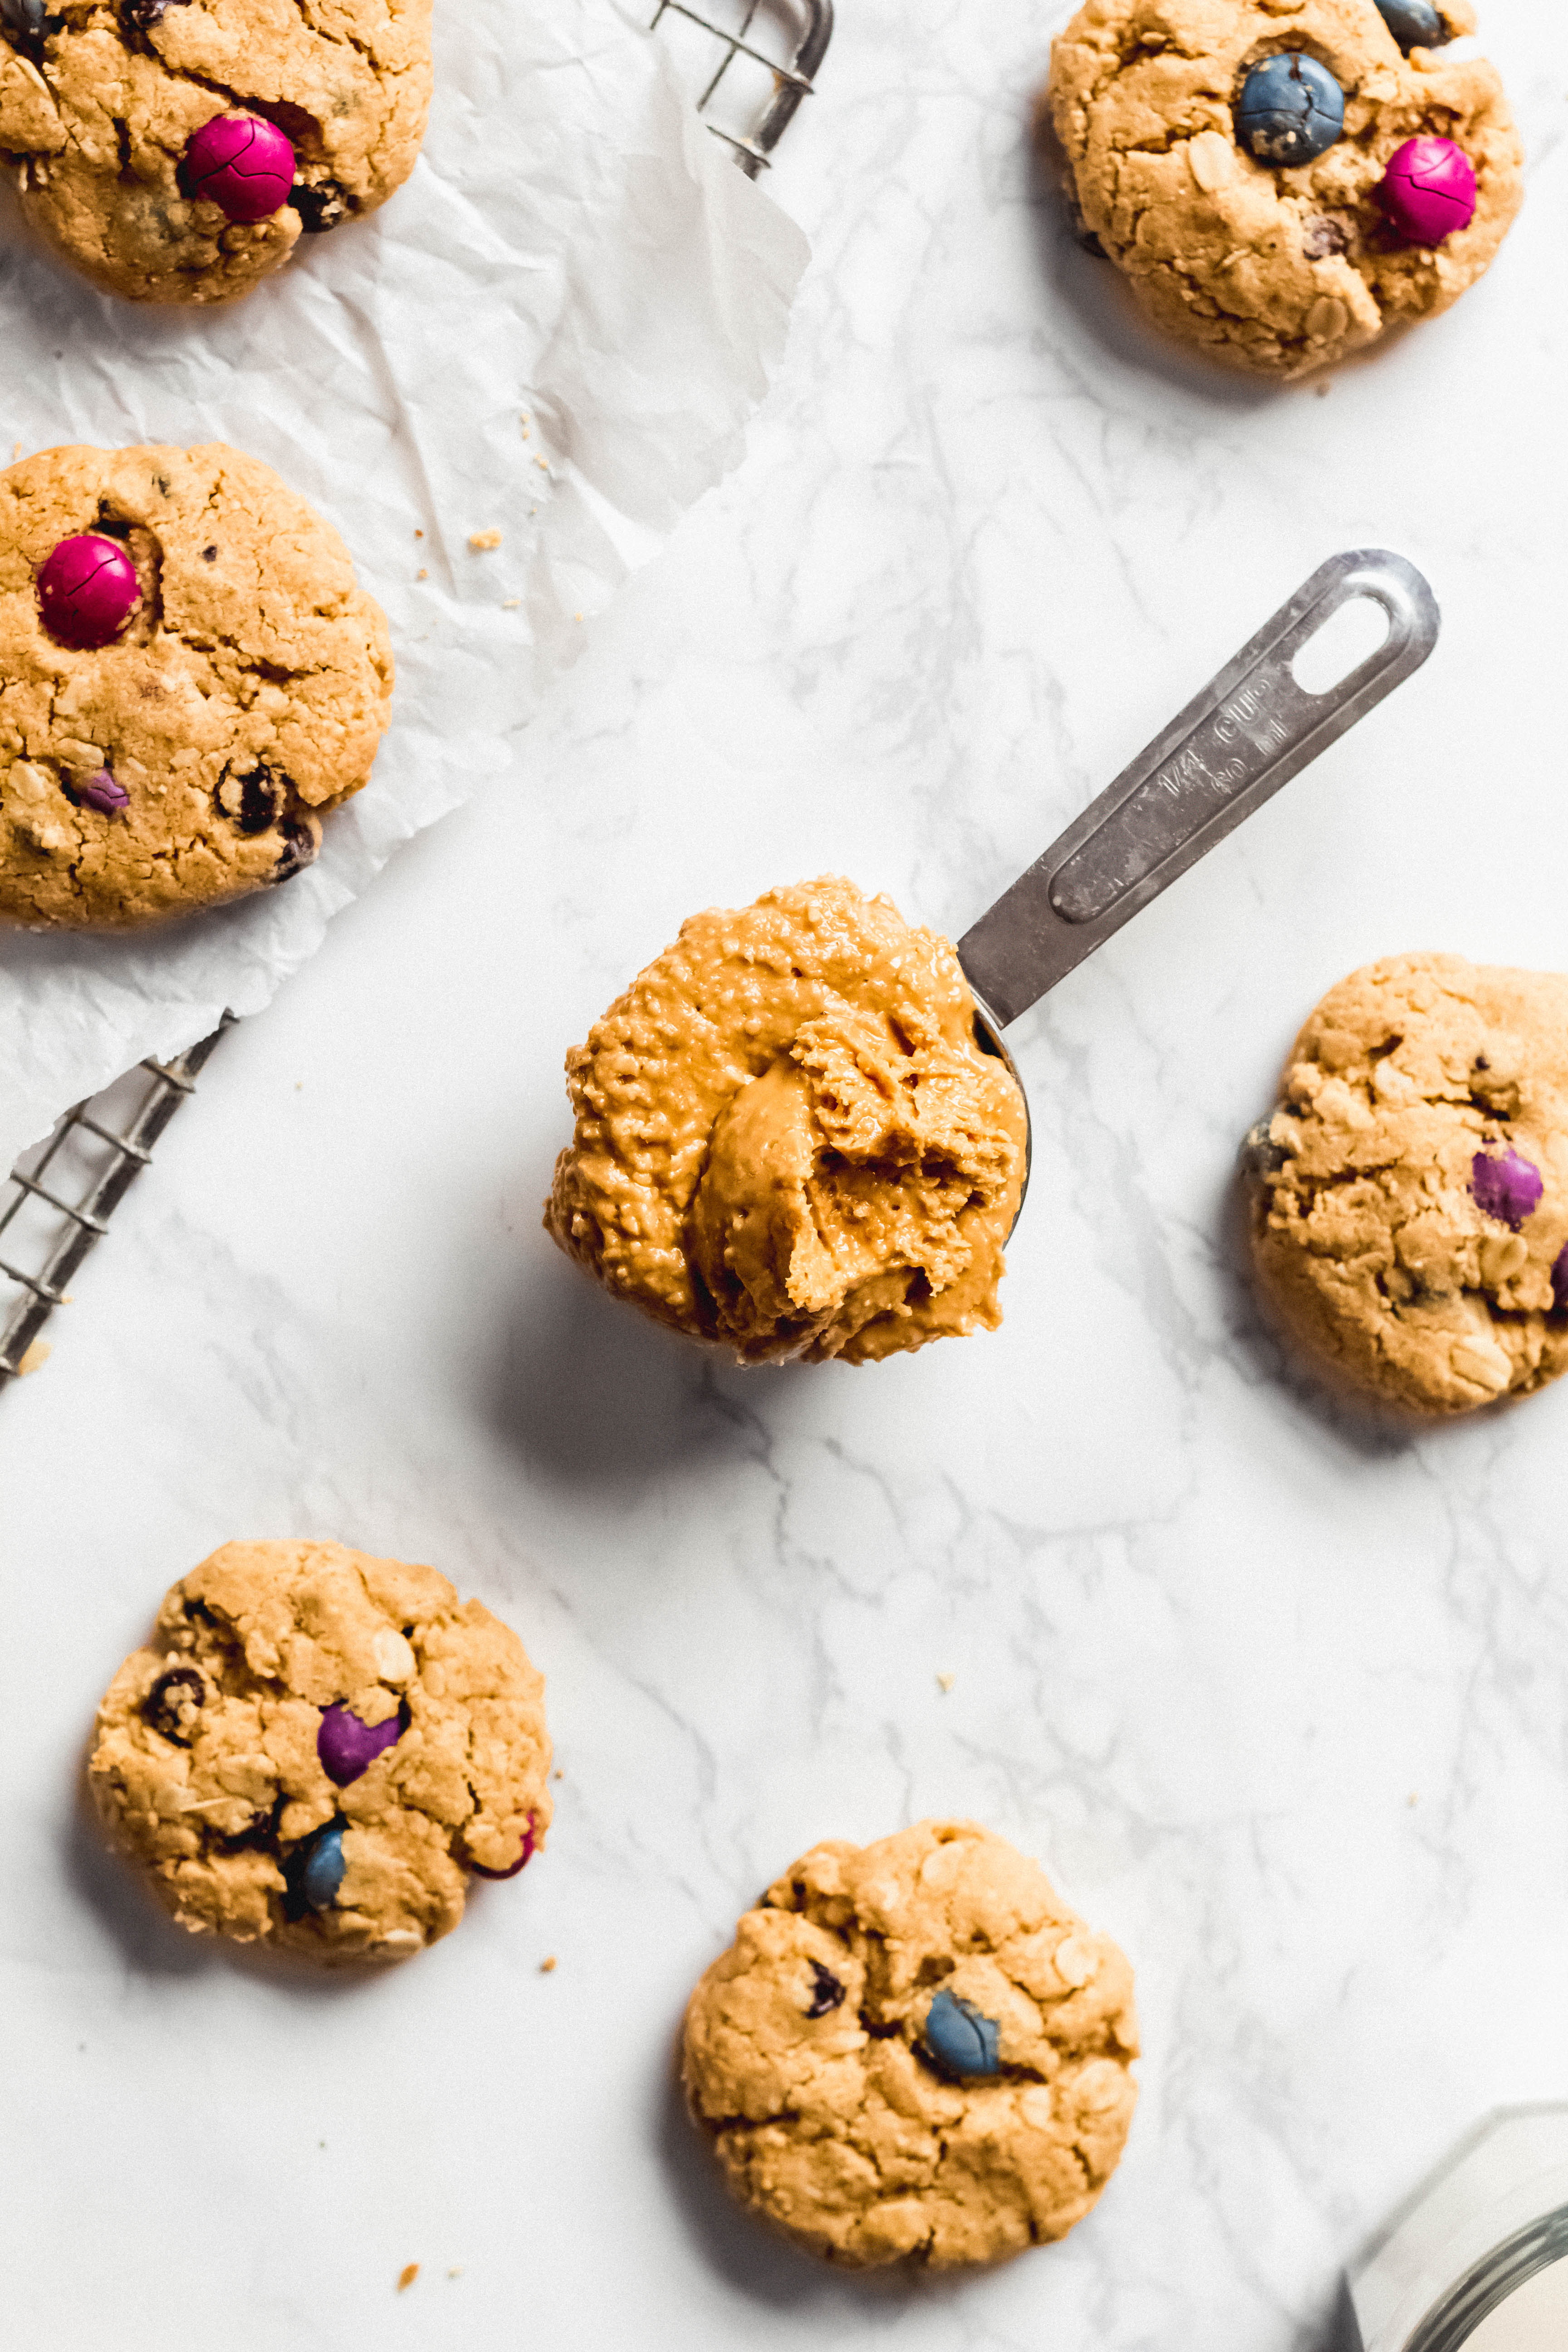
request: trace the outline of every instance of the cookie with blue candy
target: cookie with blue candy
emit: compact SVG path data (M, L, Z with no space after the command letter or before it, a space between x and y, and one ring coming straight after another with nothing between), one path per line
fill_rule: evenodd
M413 1955L458 1924L473 1877L514 1878L543 1843L552 1813L542 1681L515 1633L430 1568L371 1557L335 1543L250 1542L226 1545L166 1594L153 1640L120 1668L99 1712L89 1780L103 1824L179 1924L193 1932L289 1948L326 1963L393 1960Z
M1365 348L1394 329L1445 311L1488 268L1522 202L1522 151L1499 75L1485 60L1448 50L1477 22L1468 0L1297 0L1287 11L1264 0L1088 0L1055 44L1039 128L1064 174L1079 234L1121 269L1147 317L1172 335L1228 366L1282 379L1304 375Z
M687 2007L682 2068L689 2105L738 2200L815 2254L858 2269L902 2263L939 2269L994 2263L1066 2234L1096 2203L1122 2152L1137 2095L1131 2069L1139 2047L1130 1966L1113 1942L1089 1929L1059 1897L1040 1868L999 1836L969 1821L929 1820L864 1847L834 1841L814 1847L740 1920L732 1945L705 1973Z

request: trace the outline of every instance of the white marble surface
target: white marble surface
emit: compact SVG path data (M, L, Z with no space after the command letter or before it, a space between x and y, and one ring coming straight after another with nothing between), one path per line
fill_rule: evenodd
M1488 2105L1568 2093L1568 1582L1561 1507L1568 1391L1413 1443L1336 1418L1281 1375L1234 1270L1231 1161L1296 1024L1321 987L1371 954L1420 944L1561 966L1568 834L1556 709L1563 635L1563 51L1542 0L1488 0L1532 149L1530 208L1494 274L1451 318L1320 394L1219 383L1152 350L1031 187L1022 122L1057 8L1015 0L847 0L827 72L776 184L816 245L786 373L739 475L688 520L517 751L516 778L405 852L268 1013L235 1034L79 1288L47 1369L0 1400L0 1538L8 1639L4 1954L6 2334L55 2347L867 2347L1328 2352L1340 2265L1382 2213ZM832 866L959 929L1326 553L1369 540L1400 547L1431 573L1447 629L1426 672L1016 1030L1037 1119L1035 1188L1013 1252L1003 1333L870 1370L720 1371L594 1295L542 1237L537 1209L564 1125L562 1050L690 908ZM945 1810L977 1814L1037 1853L1138 1964L1149 2051L1129 2157L1100 2210L1067 2244L972 2282L860 2284L823 2273L730 2214L670 2092L669 2051L686 1990L763 1880L806 1843ZM141 1906L74 1813L73 1774L96 1693L173 1577L236 1533L328 1533L439 1565L512 1618L547 1674L563 1777L550 1851L518 1884L480 1890L459 1935L370 1990L295 1985L191 1947Z

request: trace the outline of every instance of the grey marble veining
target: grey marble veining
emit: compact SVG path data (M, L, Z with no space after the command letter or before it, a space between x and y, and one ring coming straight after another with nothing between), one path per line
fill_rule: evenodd
M1485 27L1526 121L1531 203L1493 275L1447 319L1319 392L1218 382L1151 346L1034 181L1023 126L1059 6L846 0L831 62L776 174L815 247L785 371L739 471L629 589L495 790L405 851L265 1017L237 1031L79 1289L47 1369L0 1401L0 1545L9 1633L5 1960L7 2316L20 2341L339 2352L363 2331L428 2352L664 2347L954 2352L1332 2352L1339 2268L1384 2211L1486 2107L1568 2094L1561 1963L1568 1921L1568 1581L1561 1508L1568 1394L1411 1441L1330 1408L1278 1358L1237 1269L1233 1154L1314 997L1359 961L1415 945L1561 967L1568 840L1555 707L1563 604L1563 53L1539 0L1488 0ZM958 932L1331 551L1395 546L1434 580L1447 630L1424 673L1016 1027L1037 1144L998 1334L876 1369L731 1372L613 1308L551 1251L538 1210L565 1126L562 1052L692 908L833 866ZM1137 1964L1148 2051L1128 2159L1097 2214L1066 2243L984 2279L903 2284L827 2276L731 2213L677 2107L669 2057L685 1991L766 1878L819 1835L871 1836L931 1810L977 1814L1034 1853ZM457 1937L369 1990L310 1985L196 1949L145 1910L76 1815L73 1780L95 1696L172 1578L237 1534L322 1533L437 1564L511 1618L546 1673L563 1776L550 1849L519 1883L479 1889Z

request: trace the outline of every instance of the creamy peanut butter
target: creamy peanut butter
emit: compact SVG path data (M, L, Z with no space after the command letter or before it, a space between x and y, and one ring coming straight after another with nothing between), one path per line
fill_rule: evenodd
M1026 1119L1021 1094L1006 1067L976 1043L973 999L949 940L907 924L887 897L869 898L839 877L772 891L743 910L712 909L689 919L676 942L641 973L566 1060L575 1136L558 1161L544 1223L558 1243L614 1293L683 1332L723 1345L745 1360L868 1360L1001 1322L996 1293L1025 1177Z

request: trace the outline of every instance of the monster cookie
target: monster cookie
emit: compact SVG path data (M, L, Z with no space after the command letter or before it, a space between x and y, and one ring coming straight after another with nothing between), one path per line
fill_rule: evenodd
M324 1962L404 1958L448 1932L461 1919L470 1875L513 1877L542 1843L551 1816L542 1682L516 1635L477 1601L463 1601L435 1570L366 1556L333 1543L258 1542L227 1544L166 1594L153 1641L120 1668L99 1713L89 1778L101 1819L180 1925L194 1932L290 1948Z
M1290 378L1339 360L1394 326L1443 311L1485 271L1522 201L1522 152L1497 72L1483 60L1444 57L1448 41L1475 28L1468 0L1089 0L1056 42L1044 108L1065 158L1071 194L1088 236L1123 272L1155 323L1230 365Z
M304 9L290 0L0 0L0 145L16 167L24 210L57 250L103 289L137 299L210 305L243 295L287 259L301 233L326 231L382 204L411 173L423 135L430 94L430 0L349 0L329 11Z
M33 927L132 927L285 882L318 855L323 814L365 784L388 712L394 670L384 614L361 589L339 535L261 463L216 443L194 450L56 448L0 473L0 919Z
M869 898L837 877L769 893L748 908L699 914L608 1011L566 1065L576 1133L559 1160L544 1222L558 1243L618 1296L691 1336L717 1341L743 1360L868 1360L1001 1321L995 1294L1025 1175L1026 1113L1016 1081L976 1041L973 1000L950 942L908 926L887 898Z
M1129 2067L1139 2051L1131 1969L1116 1946L1075 1917L1035 1863L974 1823L929 1821L863 1848L832 1841L812 1849L740 1922L734 1943L699 1982L685 2017L683 2074L691 2114L710 2137L735 2196L814 2252L858 2267L912 2259L937 2267L991 2263L1067 2233L1095 2204L1122 2153L1137 2093Z
M1323 1368L1361 1391L1422 1415L1452 1415L1539 1388L1568 1370L1568 977L1472 966L1457 957L1423 953L1388 960L1356 972L1328 994L1301 1032L1284 1076L1281 1106L1248 1137L1244 1160L1252 1198L1253 1250L1262 1287L1293 1339Z

